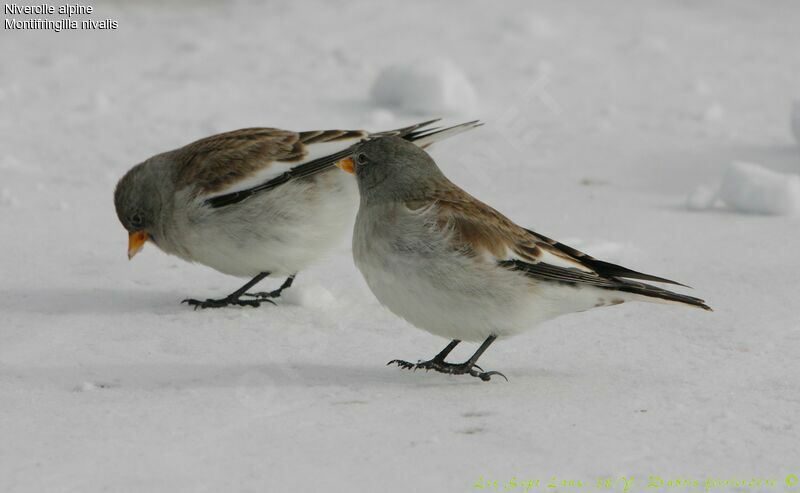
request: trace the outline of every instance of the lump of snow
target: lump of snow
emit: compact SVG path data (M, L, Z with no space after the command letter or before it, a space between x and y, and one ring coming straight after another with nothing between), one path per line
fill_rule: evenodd
M665 39L661 38L644 36L645 37L636 37L629 41L627 45L627 49L632 52L644 55L653 55L658 56L666 54L670 51L669 45Z
M19 202L15 195L9 190L3 187L0 191L0 206L14 207L19 204Z
M100 383L85 381L73 388L73 392L89 392L101 389L106 389L110 387L110 385L104 383Z
M22 164L15 156L11 155L5 155L0 158L0 169L8 169L21 168Z
M717 200L718 196L718 190L704 186L699 186L692 192L691 192L687 198L686 205L687 208L694 211L705 210L712 208Z
M708 84L705 80L701 79L696 79L691 85L691 90L697 94L703 95L708 94L710 90Z
M790 215L800 213L800 176L779 173L755 164L740 162L736 162L731 165L723 178L719 195L728 207L737 211L751 213L777 215Z
M715 103L710 106L706 108L702 115L702 119L706 121L716 121L720 120L724 117L725 113L724 109L719 103Z
M289 289L282 294L281 299L285 302L289 304L312 308L322 308L333 303L336 299L331 292L325 288L319 285L307 285L296 288Z
M800 144L800 100L793 102L791 117L791 128L795 138L798 144Z
M371 89L371 97L375 103L407 112L430 115L449 114L474 114L478 107L478 99L474 87L462 70L449 60L433 59L402 65L389 66L381 71Z
M377 128L381 128L385 127L388 128L393 125L396 127L396 118L392 111L385 109L377 109L371 112L370 117L371 126Z
M509 17L503 21L504 32L524 34L528 34L541 39L550 39L555 37L560 33L550 18L535 14L523 14L515 13L515 15Z

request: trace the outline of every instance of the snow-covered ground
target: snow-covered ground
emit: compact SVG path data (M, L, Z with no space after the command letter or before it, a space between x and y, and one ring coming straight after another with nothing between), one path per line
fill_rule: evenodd
M800 219L685 206L688 195L699 186L717 187L732 162L750 162L787 175L800 174L800 151L792 136L791 107L800 97L800 4L784 1L638 2L371 2L364 2L96 3L94 19L116 18L120 29L106 32L0 32L0 492L162 491L166 492L275 491L479 491L475 481L542 480L582 480L586 486L562 491L590 491L599 477L635 476L634 491L645 491L648 478L776 479L765 491L784 491L787 474L799 474L800 438ZM717 310L713 313L647 304L626 304L561 318L492 348L480 359L484 368L504 371L510 382L407 372L384 366L392 358L430 358L447 342L413 328L380 307L352 265L347 238L330 256L302 273L280 306L193 312L180 299L227 294L243 281L168 257L149 246L131 263L125 256L127 238L112 208L112 188L127 168L153 154L216 132L250 126L275 126L299 130L334 127L389 129L430 116L447 116L451 122L480 117L487 125L436 147L432 154L453 180L517 221L606 259L688 283ZM391 67L412 75L419 66L433 67L433 79L465 97L463 111L442 93L430 100L448 114L421 115L412 103L381 107L372 84ZM465 345L455 357L470 355L475 346Z

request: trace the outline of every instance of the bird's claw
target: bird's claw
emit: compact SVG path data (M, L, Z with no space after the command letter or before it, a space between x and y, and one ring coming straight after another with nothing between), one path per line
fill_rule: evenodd
M508 379L503 373L496 371L491 371L487 372L481 371L479 372L472 370L469 373L471 376L479 378L483 381L490 381L492 375L498 375L504 378L508 383Z
M407 361L395 359L387 363L387 366L394 364L397 364L399 368L404 369L416 369L416 364Z
M475 364L465 363L458 364L448 363L442 360L419 361L415 364L404 360L395 359L387 363L387 365L396 364L400 369L412 370L423 369L427 371L432 370L442 373L454 375L467 374L485 381L489 381L493 375L497 375L502 376L508 382L507 376L497 371L492 371L486 372L479 366Z
M180 303L186 303L191 306L196 310L199 308L219 308L231 305L242 306L259 307L263 301L276 305L273 301L268 299L246 300L238 298L224 298L222 299L207 299L203 301L195 299L185 299Z

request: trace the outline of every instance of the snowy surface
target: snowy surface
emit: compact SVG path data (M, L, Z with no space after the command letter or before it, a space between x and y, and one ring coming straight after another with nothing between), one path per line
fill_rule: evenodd
M783 173L800 173L800 156L786 117L798 95L800 6L792 1L642 2L405 2L391 6L363 2L109 3L95 3L96 18L114 17L121 26L114 32L0 32L0 386L0 492L473 491L477 479L578 479L594 484L598 476L634 475L642 492L646 476L705 478L782 478L798 471L800 397L800 299L798 295L800 228L797 218L686 209L686 192L718 180L732 161L749 161ZM386 67L430 58L451 60L471 82L479 100L484 127L438 146L433 154L452 179L520 223L628 266L688 283L717 310L713 313L647 304L627 304L564 317L489 349L480 364L506 373L509 383L406 372L384 366L391 359L432 357L447 342L410 327L380 307L352 265L347 241L299 278L281 306L192 312L180 299L229 293L243 281L170 258L150 246L128 263L125 233L115 217L111 194L117 179L135 162L215 132L256 125L290 128L365 127L378 130L420 120L419 116L374 105L369 90ZM465 357L475 348L465 344L454 356Z

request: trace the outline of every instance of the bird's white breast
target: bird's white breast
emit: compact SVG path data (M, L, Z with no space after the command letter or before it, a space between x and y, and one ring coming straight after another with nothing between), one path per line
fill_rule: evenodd
M263 271L278 275L287 275L295 273L321 257L340 239L351 224L356 211L357 193L353 177L334 168L310 179L293 181L268 191L257 194L241 202L216 209L203 205L203 198L195 199L188 198L188 191L178 192L173 217L173 253L187 260L204 264L226 274L249 278Z

